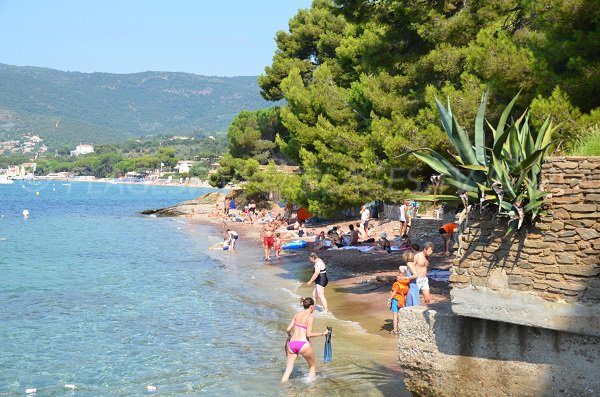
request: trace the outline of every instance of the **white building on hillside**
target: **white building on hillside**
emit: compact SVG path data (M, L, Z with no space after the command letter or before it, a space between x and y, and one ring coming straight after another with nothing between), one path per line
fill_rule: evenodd
M180 160L182 161L178 161L176 166L174 167L173 167L176 172L181 173L188 173L195 162L196 161L186 160Z
M93 145L87 144L81 144L77 146L75 150L70 152L71 157L72 156L77 156L92 153L94 152L94 148Z

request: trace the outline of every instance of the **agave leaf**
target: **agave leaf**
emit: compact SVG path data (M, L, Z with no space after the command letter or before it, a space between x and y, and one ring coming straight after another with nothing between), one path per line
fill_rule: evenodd
M461 168L477 171L487 172L488 168L487 166L483 165L474 165L468 164L466 165L460 165Z
M488 92L487 94L487 90L483 95L481 101L476 117L475 122L475 132L474 136L476 157L479 164L483 165L487 165L486 153L485 148L485 141L484 120L485 110L487 102Z
M493 191L493 189L489 187L479 183L477 183L478 188L479 186L480 191L484 192L489 191Z
M459 197L452 195L426 195L410 194L405 197L410 200L421 201L432 201L436 200L437 201L459 201L460 199Z
M514 105L520 94L519 92L505 108L501 116L497 126L496 131L500 138L504 133L504 128L506 124L506 122ZM493 146L496 147L496 141Z
M472 144L469 139L468 135L466 133L458 123L455 117L452 117L452 121L453 133L456 134L457 140L453 143L458 153L463 159L463 161L472 164L478 164L477 158L473 150Z
M430 149L419 149L412 152L415 157L429 165L433 169L438 172L446 176L450 176L457 180L461 181L463 183L468 183L468 178L461 173L460 170L453 165L445 158L438 153ZM428 153L424 153L425 150Z
M514 191L513 187L508 174L508 170L505 163L498 159L493 155L492 155L494 171L495 171L504 189L505 193L505 197L508 199L513 199L516 195Z
M443 128L447 134L454 146L455 139L454 134L452 128L452 115L450 109L450 104L448 101L448 109L445 108L439 100L435 98L436 105L439 113ZM449 102L449 97L448 100Z
M511 174L516 175L522 173L526 173L534 163L538 162L541 158L545 151L547 147L537 150L518 164L511 170Z
M458 188L459 189L464 190L468 192L475 192L475 193L479 191L476 187L470 184L453 179L455 178L450 177L446 177L445 180L447 183Z

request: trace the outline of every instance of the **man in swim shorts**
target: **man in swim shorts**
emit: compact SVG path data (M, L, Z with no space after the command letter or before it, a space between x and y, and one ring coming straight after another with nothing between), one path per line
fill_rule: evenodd
M270 260L270 256L271 250L274 246L275 240L274 238L275 228L271 219L268 223L264 224L262 229L261 234L263 238L263 244L265 257L263 258L266 260Z
M415 270L418 276L416 281L420 292L422 293L426 305L430 304L431 300L427 275L429 263L429 257L433 252L433 244L430 242L426 242L422 251L418 253L414 256L414 264Z

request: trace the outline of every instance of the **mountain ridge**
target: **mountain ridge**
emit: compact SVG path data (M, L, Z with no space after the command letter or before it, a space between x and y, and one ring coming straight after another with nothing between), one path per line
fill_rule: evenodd
M145 135L172 134L214 133L225 131L231 120L242 110L253 110L273 106L260 96L256 76L240 76L234 77L204 76L181 72L159 72L151 71L123 74L98 72L90 73L57 70L32 66L16 66L0 64L0 137L5 138L32 133L42 136L50 148L79 141L94 143L116 142Z

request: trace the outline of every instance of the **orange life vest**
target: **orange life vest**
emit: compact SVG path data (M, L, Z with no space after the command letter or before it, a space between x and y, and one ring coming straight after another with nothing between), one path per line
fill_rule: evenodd
M403 307L405 303L405 298L408 293L410 280L408 278L405 280L396 281L392 286L392 290L395 294L393 298L398 301L398 306Z

